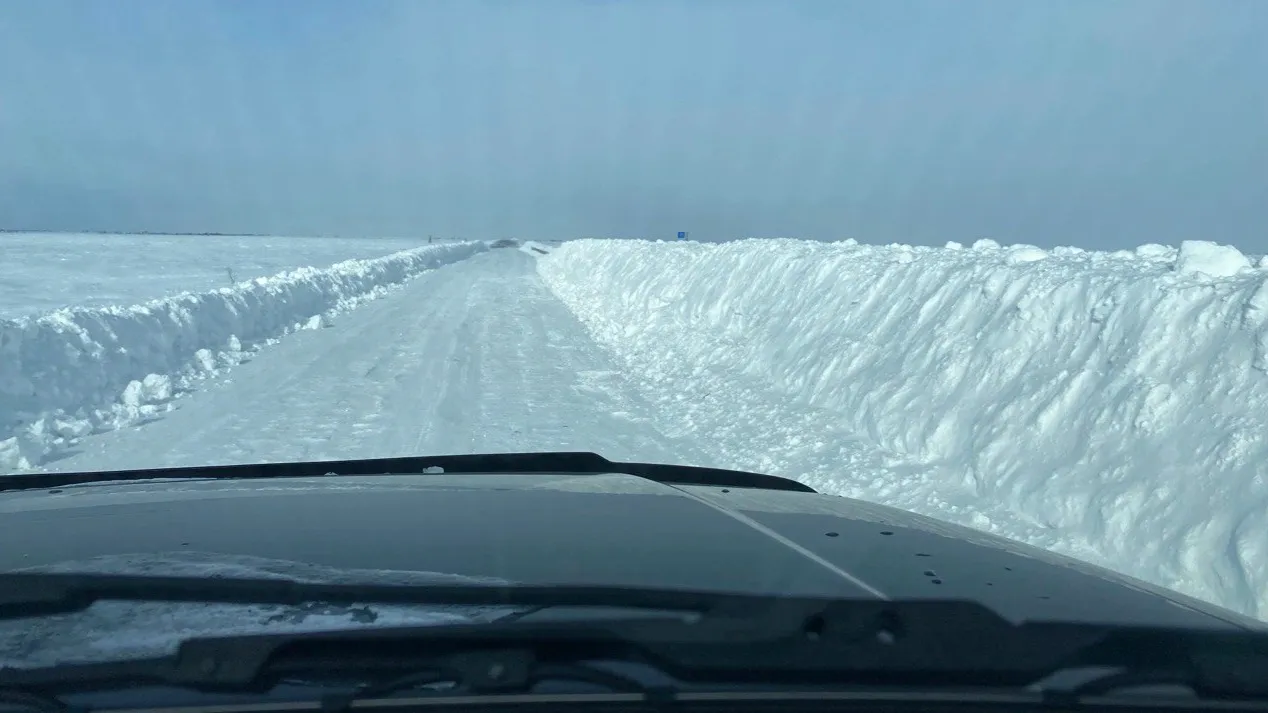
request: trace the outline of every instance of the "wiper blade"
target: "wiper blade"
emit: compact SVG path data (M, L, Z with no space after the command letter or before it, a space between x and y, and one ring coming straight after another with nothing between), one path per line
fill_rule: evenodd
M595 608L594 617L553 620L538 615L480 624L438 625L197 638L184 641L174 656L130 661L0 670L0 686L60 692L161 682L197 688L244 690L270 685L277 675L321 668L376 670L400 675L432 669L453 670L456 661L498 650L518 660L565 665L573 672L580 662L604 659L647 662L681 682L759 682L772 685L807 683L879 683L933 685L1025 686L1072 667L1108 667L1140 675L1177 670L1203 695L1268 697L1268 631L1237 632L1009 621L975 602L926 600L889 601L794 598L692 591L604 587L401 585L331 585L275 580L55 574L0 574L0 593L6 614L76 610L101 599L259 604L347 603L368 604L509 605L538 609L543 616L556 607ZM665 616L621 617L605 609L654 610ZM463 680L479 680L470 670Z
M167 479L225 479L304 478L364 475L418 475L435 468L447 473L483 474L550 473L569 475L628 474L667 484L750 488L815 493L814 489L795 480L765 474L685 465L611 461L593 452L531 452L514 453L447 455L354 460L217 465L105 471L20 474L0 476L0 492L106 482Z
M250 578L18 572L0 573L0 620L82 611L98 601L127 601L281 605L298 605L307 603L502 606L590 606L706 612L729 608L750 612L773 601L769 597L669 589L591 586L312 583L276 578Z

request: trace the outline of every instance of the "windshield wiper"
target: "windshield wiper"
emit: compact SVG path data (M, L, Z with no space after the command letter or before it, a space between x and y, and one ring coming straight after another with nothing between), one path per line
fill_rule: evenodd
M761 596L653 588L542 585L380 584L311 583L277 578L254 578L132 575L126 574L11 572L0 574L0 620L82 611L98 601L126 601L298 605L310 603L499 606L591 606L707 612L727 609L750 614L774 601Z
M974 602L923 600L892 601L778 597L677 590L540 586L332 585L273 580L54 574L0 574L0 597L6 617L77 610L101 599L259 604L331 603L445 605L511 605L545 615L559 607L583 607L594 616L559 618L526 615L479 624L437 625L197 638L183 641L174 655L158 658L25 669L0 669L0 688L66 692L161 683L211 690L264 690L285 676L354 671L374 672L376 680L406 675L404 686L421 685L433 674L474 690L521 690L555 667L601 684L585 662L610 660L645 663L686 685L740 682L780 685L857 683L932 686L1024 687L1071 668L1105 667L1119 677L1062 689L1068 698L1120 689L1138 683L1182 683L1203 696L1261 699L1268 696L1268 631L1196 630L1041 622L1013 623ZM653 610L658 616L623 616L609 609Z

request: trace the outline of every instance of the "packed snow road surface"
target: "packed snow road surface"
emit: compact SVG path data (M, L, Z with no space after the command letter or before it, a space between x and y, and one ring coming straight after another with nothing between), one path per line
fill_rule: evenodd
M493 250L425 274L390 296L368 304L325 328L297 332L227 372L226 376L176 402L177 408L146 424L84 438L73 453L45 466L49 470L92 470L239 462L267 462L490 451L598 450L609 457L683 461L694 453L690 442L662 434L652 424L650 410L624 382L613 364L536 275L533 258L518 250Z

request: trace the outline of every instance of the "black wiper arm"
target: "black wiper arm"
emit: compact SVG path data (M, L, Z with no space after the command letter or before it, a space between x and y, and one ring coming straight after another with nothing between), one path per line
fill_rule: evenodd
M231 578L61 573L11 572L0 574L0 620L76 612L86 609L98 601L126 601L293 605L317 602L333 604L376 604L540 607L545 606L589 606L705 612L729 609L742 613L754 613L773 602L769 597L669 589L590 586L526 585L365 584L313 583L274 578Z
M332 476L413 475L440 468L434 472L475 474L550 473L569 475L628 474L667 484L755 488L814 493L814 489L795 480L770 475L714 468L668 464L611 461L593 452L531 452L424 456L355 460L215 465L90 472L67 472L6 475L0 478L0 491L50 488L90 483L160 479L220 479L309 478Z

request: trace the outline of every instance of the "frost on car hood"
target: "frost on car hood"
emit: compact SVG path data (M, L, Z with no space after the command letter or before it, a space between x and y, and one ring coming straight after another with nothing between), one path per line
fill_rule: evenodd
M28 668L52 665L161 656L175 653L181 641L190 637L339 630L400 626L441 625L488 622L522 610L506 606L428 605L340 605L315 602L298 605L254 605L207 603L102 601L81 612L0 621L0 667ZM339 569L303 563L248 556L190 552L102 556L13 571L17 572L130 574L168 576L276 578L308 583L349 584L510 584L506 580L427 572Z

